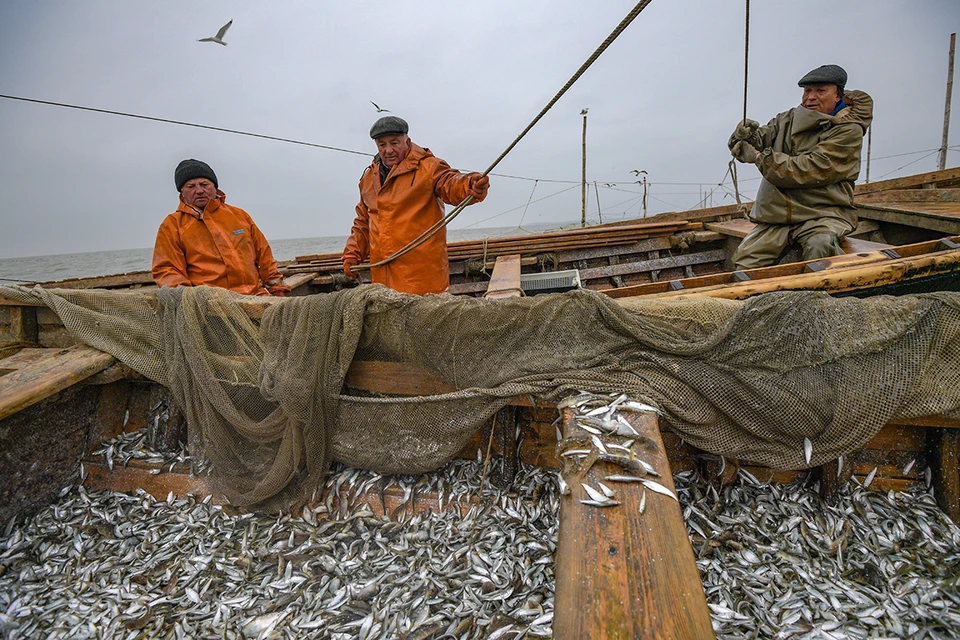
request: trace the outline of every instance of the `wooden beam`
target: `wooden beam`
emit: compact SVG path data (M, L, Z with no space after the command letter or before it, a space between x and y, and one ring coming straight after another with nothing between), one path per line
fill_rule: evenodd
M111 366L115 361L114 357L85 345L75 345L67 349L61 350L52 349L50 354L28 366L0 377L0 420L41 401Z
M377 393L397 395L437 395L456 391L455 388L425 370L410 364L404 363L354 360L351 364L346 376L345 385L351 387Z
M942 171L936 171L899 178L865 184L855 185L855 197L872 192L921 187L927 184L948 183L960 181L960 166Z
M938 429L936 433L931 434L929 457L931 465L934 495L941 509L956 523L960 524L960 431L953 429Z
M859 207L857 211L859 217L874 220L906 226L926 229L954 235L960 234L960 218L880 205L867 204Z
M743 238L757 225L749 220L742 218L738 218L729 221L704 223L704 229L733 237Z
M521 283L521 260L519 254L504 256L498 256L492 275L484 297L494 299L516 297L522 296Z
M578 478L570 477L571 495L562 498L556 566L556 590L553 629L555 639L564 640L631 638L715 638L701 581L679 504L670 497L652 492L635 483L613 483L620 506L601 508L582 504L579 500L588 498ZM662 476L655 479L674 493L675 489L655 414L630 414L628 418L650 447L641 454ZM594 486L608 474L623 472L606 462L597 462L582 480ZM568 409L563 412L564 436L587 436L577 424L574 413ZM645 491L646 509L642 515L638 509Z
M621 263L614 265L581 269L580 274L581 281L599 278L606 278L650 271L684 267L696 264L704 264L712 262L721 262L727 257L723 249L703 252L686 254L635 262Z
M21 343L38 343L39 337L36 307L27 307L19 306L10 308L10 334L12 342Z

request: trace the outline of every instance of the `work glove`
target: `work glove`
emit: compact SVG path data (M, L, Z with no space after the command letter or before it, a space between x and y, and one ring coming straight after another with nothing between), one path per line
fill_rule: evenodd
M759 153L756 148L746 141L740 140L732 147L731 152L734 158L741 162L751 164L755 163Z
M477 202L483 201L489 188L489 178L478 173L471 173L469 176L469 183L468 192L474 199Z
M343 260L343 270L346 276L355 279L357 278L357 274L351 268L359 264L356 260L349 258Z
M753 136L761 125L756 121L747 119L738 123L738 124L735 130L731 135L728 141L728 148L732 150L737 141L746 140Z

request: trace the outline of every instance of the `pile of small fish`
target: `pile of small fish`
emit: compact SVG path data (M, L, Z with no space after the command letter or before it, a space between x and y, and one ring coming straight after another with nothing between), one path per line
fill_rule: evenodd
M760 638L960 638L960 528L946 517L931 495L920 490L901 493L868 491L854 479L843 486L834 505L823 503L815 489L800 482L785 485L762 484L742 468L737 482L717 492L689 471L674 476L717 635L721 639Z
M626 394L612 394L608 397L581 392L563 399L558 406L561 411L566 408L575 409L577 425L589 435L585 438L573 436L565 438L557 426L557 459L563 464L558 480L562 496L571 494L568 482L576 477L589 498L579 500L586 505L602 508L621 506L621 502L615 499L617 494L610 483L640 483L644 487L639 506L640 513L644 513L646 502L646 489L676 499L678 497L668 488L652 478L661 477L651 464L636 455L634 445L639 440L650 440L641 434L622 416L620 412L646 412L661 413L658 409L650 405L628 399ZM624 472L605 476L606 483L597 481L597 488L584 481L587 473L597 461L605 461L621 467ZM645 443L649 446L657 447L656 443Z
M486 638L547 637L551 635L559 496L553 473L524 465L510 494L489 489L464 516L459 509L425 515L393 514L403 522L376 517L362 500L347 500L346 486L370 485L382 479L376 474L346 468L333 473L328 482L340 488L336 517L328 518L326 505L305 508L298 516L230 515L229 510L190 498L157 500L145 494L130 495L66 488L59 502L23 522L13 521L0 536L0 636L11 638L100 638L145 637L292 638L308 636L336 638ZM390 477L408 495L442 489L448 500L466 503L480 492L481 465L459 460L436 474Z

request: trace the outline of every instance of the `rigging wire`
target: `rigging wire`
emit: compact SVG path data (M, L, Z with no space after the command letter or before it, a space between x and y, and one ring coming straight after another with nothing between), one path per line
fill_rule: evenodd
M539 183L535 181L534 185L529 196L527 204L524 208L523 213L518 223L518 227L520 227L526 214L535 191L538 184Z
M486 177L553 106L627 27L652 0L641 0L637 4L558 92L515 139L481 175ZM469 194L456 208L407 245L389 257L376 263L356 265L353 269L366 269L387 264L419 246L441 229L445 227L467 206L474 200Z
M26 102L100 113L131 118L222 132L251 137L270 140L311 147L371 157L373 154L292 139L273 136L214 126L130 113L44 100L0 94L0 98Z

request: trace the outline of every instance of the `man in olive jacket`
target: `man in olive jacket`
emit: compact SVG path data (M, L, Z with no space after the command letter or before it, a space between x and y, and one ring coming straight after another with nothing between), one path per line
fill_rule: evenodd
M740 123L727 142L733 156L742 163L755 163L763 178L749 216L757 225L742 241L732 258L738 269L751 269L776 264L792 243L800 243L804 261L842 254L839 242L857 226L857 217L854 202L854 183L859 174L863 136L872 120L873 100L865 92L845 89L847 73L838 65L824 65L806 74L797 84L804 89L801 104L776 116L764 127L751 119Z

